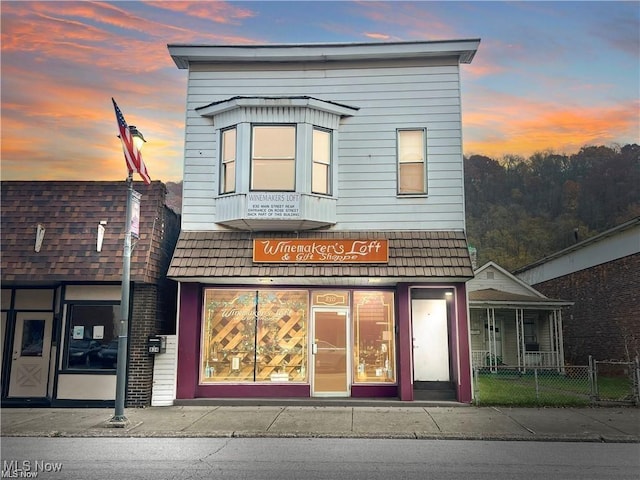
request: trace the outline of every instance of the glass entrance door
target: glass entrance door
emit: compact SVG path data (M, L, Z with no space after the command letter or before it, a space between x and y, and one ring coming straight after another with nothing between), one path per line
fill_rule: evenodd
M333 308L313 309L313 335L312 352L313 356L312 363L313 368L312 377L312 396L350 396L349 381L348 330L348 308L333 307Z

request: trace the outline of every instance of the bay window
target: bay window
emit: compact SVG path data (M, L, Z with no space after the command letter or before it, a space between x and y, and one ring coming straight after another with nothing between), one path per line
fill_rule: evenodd
M418 195L427 193L426 171L426 137L424 129L404 129L397 132L398 154L398 193L401 195Z

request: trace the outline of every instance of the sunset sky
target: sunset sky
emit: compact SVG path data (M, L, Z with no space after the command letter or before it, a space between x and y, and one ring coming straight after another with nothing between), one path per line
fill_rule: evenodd
M148 141L142 155L153 180L181 181L187 72L176 68L168 53L167 44L247 44L406 41L481 38L480 47L471 65L461 65L464 155L483 154L499 160L506 155L528 156L541 151L571 154L586 145L621 145L640 142L640 2L375 2L371 1L313 2L142 1L138 2L1 2L1 176L3 180L119 180L127 176L111 99L115 98L128 123L138 126Z

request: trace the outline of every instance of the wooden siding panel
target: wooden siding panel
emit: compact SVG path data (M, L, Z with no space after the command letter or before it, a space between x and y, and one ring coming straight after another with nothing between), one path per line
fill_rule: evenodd
M426 221L434 229L464 229L464 209L462 191L461 109L458 64L440 65L428 60L427 66L400 62L396 65L359 64L345 65L335 69L282 65L239 66L232 71L212 71L219 67L200 65L190 71L188 84L184 176L183 228L208 230L219 229L215 224L213 199L204 211L196 199L213 198L217 195L217 131L210 118L202 118L194 109L235 96L308 96L360 108L355 115L342 121L339 132L338 158L334 160L337 168L337 224L334 228L340 230L379 228L382 221L387 229L408 230L424 228ZM429 195L407 202L397 197L396 162L396 128L427 127ZM260 118L265 121L274 119L270 112ZM380 205L377 199L384 199L387 205ZM204 175L210 175L209 181L202 181Z

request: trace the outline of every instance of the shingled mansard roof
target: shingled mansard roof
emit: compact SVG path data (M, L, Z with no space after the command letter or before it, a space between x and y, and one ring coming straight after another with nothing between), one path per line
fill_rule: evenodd
M196 281L212 283L247 283L258 281L276 284L311 283L316 279L322 279L324 283L340 285L359 285L371 278L377 278L381 284L393 284L404 281L441 281L455 279L463 281L472 277L473 272L464 231L413 231L409 232L335 231L313 231L294 233L282 232L265 234L261 233L217 231L182 231L168 273L169 278L181 281ZM389 263L336 264L328 263L253 263L253 240L265 238L306 239L356 239L360 240L387 239L389 246Z
M1 277L3 284L32 284L56 282L120 282L122 273L127 187L125 180L117 182L53 181L7 181L1 183L1 253ZM165 187L161 182L155 181L148 185L136 181L133 189L142 194L140 214L140 238L135 240L131 260L131 281L156 283L161 274L161 249ZM98 224L102 221L106 222L102 250L97 252ZM39 253L35 251L38 224L44 227L44 235Z

